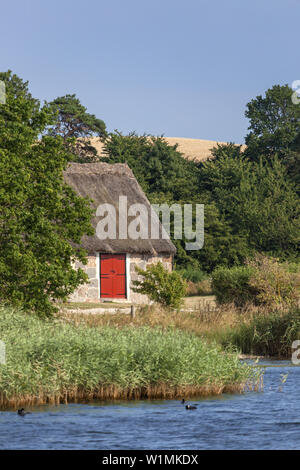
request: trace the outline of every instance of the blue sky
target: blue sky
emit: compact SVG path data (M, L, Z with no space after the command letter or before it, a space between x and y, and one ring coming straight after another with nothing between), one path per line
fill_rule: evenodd
M50 0L11 0L0 5L1 71L11 69L23 78L29 80L32 94L42 100L50 100L68 93L75 93L90 112L105 121L109 130L118 129L125 133L135 130L139 133L242 142L247 132L248 123L244 116L245 106L248 101L275 84L289 84L300 78L299 61L299 26L300 0L107 0Z

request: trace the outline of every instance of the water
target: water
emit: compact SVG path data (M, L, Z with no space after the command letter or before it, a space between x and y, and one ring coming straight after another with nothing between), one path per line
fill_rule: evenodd
M61 405L56 407L44 406L31 409L32 414L22 417L11 411L0 412L0 449L171 449L300 449L300 402L299 397L300 367L290 367L287 361L267 362L272 367L266 367L263 392L252 392L241 395L226 395L217 398L195 399L191 401L199 403L197 411L189 411L177 400L162 400L127 402L100 402L89 404L79 404ZM288 374L288 377L280 392L281 374Z

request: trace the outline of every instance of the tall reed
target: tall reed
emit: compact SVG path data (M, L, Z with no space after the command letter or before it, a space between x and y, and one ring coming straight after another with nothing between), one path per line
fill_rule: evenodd
M241 364L236 354L225 353L219 345L205 343L202 339L194 334L170 328L169 329L127 326L123 328L107 327L89 327L84 324L75 325L61 320L42 320L30 315L8 309L3 307L0 311L0 338L6 345L6 365L0 365L0 403L2 407L30 404L55 403L82 400L123 398L128 399L146 397L164 397L169 398L183 396L217 394L224 392L240 392L246 387L256 387L259 382L259 372L247 365Z

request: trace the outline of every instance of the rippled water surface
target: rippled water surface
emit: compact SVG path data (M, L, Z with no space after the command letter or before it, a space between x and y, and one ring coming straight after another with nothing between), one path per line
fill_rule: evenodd
M46 406L31 409L32 414L22 417L11 411L0 411L0 449L7 449L230 449L300 449L300 401L299 397L300 375L300 367L290 367L288 362L276 361L266 363L272 366L266 368L264 379L264 392L253 392L240 395L225 395L219 398L193 399L199 405L196 411L187 411L179 401L167 400L124 402L100 402L89 404L79 404L61 405L56 407ZM282 374L288 374L288 378L280 390Z

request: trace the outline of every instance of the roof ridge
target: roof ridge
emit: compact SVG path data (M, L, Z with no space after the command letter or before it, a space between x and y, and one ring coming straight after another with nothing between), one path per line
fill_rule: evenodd
M129 177L134 178L134 175L127 163L118 163L112 164L105 162L86 163L82 163L70 162L66 168L65 173L70 174L113 174L126 175Z

